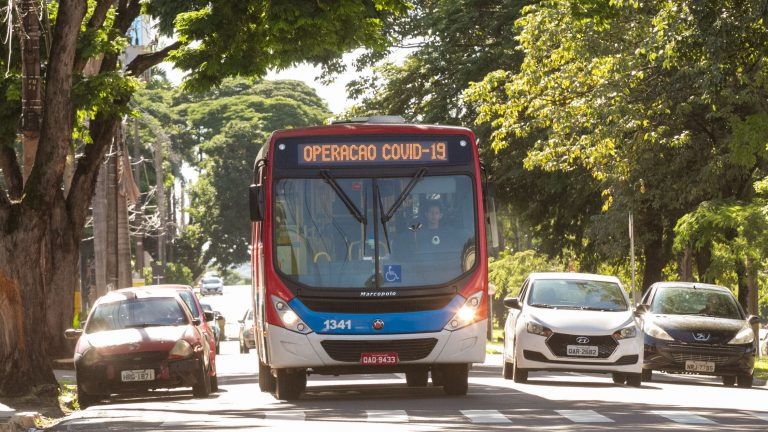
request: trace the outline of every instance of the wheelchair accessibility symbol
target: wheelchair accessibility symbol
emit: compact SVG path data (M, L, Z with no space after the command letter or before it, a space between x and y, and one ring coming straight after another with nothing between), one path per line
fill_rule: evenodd
M386 265L386 270L383 276L386 282L391 283L397 283L401 282L401 265Z

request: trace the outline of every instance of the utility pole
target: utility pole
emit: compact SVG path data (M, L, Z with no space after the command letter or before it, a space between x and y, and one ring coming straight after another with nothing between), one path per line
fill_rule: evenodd
M136 270L141 278L145 264L144 261L144 247L143 243L144 237L144 229L143 212L140 195L139 199L134 208L137 213L138 226L136 234ZM133 142L134 178L140 185L141 165L137 162L142 160L141 149L141 145L139 137L139 123L138 118L133 118Z

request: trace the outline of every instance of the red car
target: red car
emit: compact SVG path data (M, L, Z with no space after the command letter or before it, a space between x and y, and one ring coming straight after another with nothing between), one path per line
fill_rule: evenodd
M206 312L194 292L192 287L188 285L176 284L160 284L142 287L149 290L157 290L166 289L176 291L192 312L192 316L199 319L198 329L206 335L205 342L212 367L209 372L211 379L211 388L214 392L218 391L218 387L216 369L216 355L217 353L215 332L212 326L216 315L212 312Z
M212 390L211 372L215 372L208 350L205 334L198 328L199 318L193 316L181 297L175 291L138 288L127 288L108 293L97 300L90 313L83 330L67 330L67 338L79 337L74 354L79 405L83 409L112 394L130 393L160 388L192 387L194 396L207 397Z

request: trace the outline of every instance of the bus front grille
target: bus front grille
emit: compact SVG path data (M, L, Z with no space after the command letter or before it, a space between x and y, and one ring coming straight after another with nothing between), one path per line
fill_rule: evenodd
M383 313L406 312L416 312L441 309L448 305L455 297L455 293L452 292L448 294L418 297L378 298L367 299L355 298L311 297L303 295L297 297L311 310L317 312L350 313Z
M399 361L413 361L422 359L428 356L434 348L437 343L437 338L424 338L420 339L387 340L375 341L345 340L327 340L321 341L321 345L332 359L338 361L360 363L361 353L376 352L397 353Z

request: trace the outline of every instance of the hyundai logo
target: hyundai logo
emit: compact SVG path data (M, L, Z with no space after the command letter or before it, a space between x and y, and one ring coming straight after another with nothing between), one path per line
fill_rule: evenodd
M380 319L375 319L372 324L372 328L375 330L379 330L383 329L384 325L384 321Z
M702 332L693 332L693 336L696 341L708 341L710 338L710 333Z
M580 344L586 344L590 342L589 338L584 336L581 336L576 338L576 342Z

